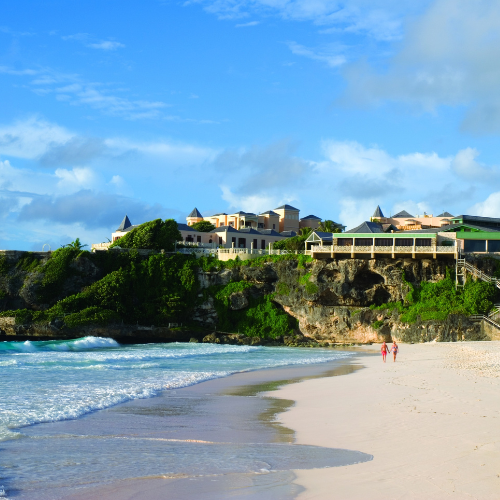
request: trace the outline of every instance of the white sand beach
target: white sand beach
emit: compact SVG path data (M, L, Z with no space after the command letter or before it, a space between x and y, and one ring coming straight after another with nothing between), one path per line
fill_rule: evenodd
M345 467L296 471L297 477L295 483L306 488L297 498L305 499L406 499L500 499L500 342L462 342L401 345L397 363L390 359L383 365L381 356L365 357L360 360L366 367L347 376L308 380L283 387L271 395L297 401L295 406L278 417L282 424L296 431L297 443L356 450L374 455L372 461ZM366 349L378 351L380 346L374 345Z

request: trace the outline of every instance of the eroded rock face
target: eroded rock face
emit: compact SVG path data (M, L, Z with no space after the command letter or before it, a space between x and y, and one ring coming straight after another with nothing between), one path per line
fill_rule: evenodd
M453 261L400 259L331 259L311 262L301 268L296 260L281 261L254 268L245 266L212 274L209 280L204 276L204 283L225 284L232 280L245 280L255 285L244 293L238 292L230 296L230 307L235 310L243 309L248 306L247 293L255 297L274 292L275 302L283 307L286 312L298 320L300 333L307 339L337 343L363 343L389 341L395 339L405 342L418 342L436 340L480 339L480 325L463 318L450 318L445 322L429 322L406 325L400 322L397 310L391 311L370 310L368 306L403 300L409 291L408 283L418 284L422 281L439 281L445 277L447 266L454 266ZM210 308L208 304L203 304L206 315ZM373 327L375 322L382 325L378 328Z
M232 294L229 298L230 308L233 310L240 310L246 308L249 304L249 302L245 292L237 292Z

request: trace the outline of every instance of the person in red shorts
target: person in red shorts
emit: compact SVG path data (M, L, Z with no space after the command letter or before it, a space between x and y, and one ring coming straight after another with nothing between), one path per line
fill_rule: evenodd
M383 356L383 360L384 364L386 362L386 358L387 354L389 351L388 347L385 341L384 341L381 348L382 358Z

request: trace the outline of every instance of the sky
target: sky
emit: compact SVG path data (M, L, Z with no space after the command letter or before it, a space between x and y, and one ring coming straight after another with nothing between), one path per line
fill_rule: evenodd
M0 249L40 250L47 243L53 250L78 238L88 245L108 240L126 213L134 225L158 218L173 218L181 222L195 206L205 215L238 211L263 212L287 203L300 209L301 216L312 214L353 227L370 218L378 204L387 216L405 208L411 215L450 213L500 217L500 161L498 157L500 130L500 4L497 0L349 0L143 0L22 0L3 4L0 31Z

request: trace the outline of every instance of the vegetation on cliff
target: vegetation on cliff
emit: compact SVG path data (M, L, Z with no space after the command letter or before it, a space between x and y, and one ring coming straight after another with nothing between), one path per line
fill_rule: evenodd
M172 251L174 249L176 241L181 241L182 237L178 229L177 221L170 219L163 221L159 219L144 223L128 232L118 240L111 244L109 248L117 247L135 249L144 249Z
M451 270L447 269L445 278L436 282L428 282L424 281L418 286L413 286L402 277L409 290L403 302L396 302L370 307L379 310L387 310L398 309L401 321L405 323L414 323L420 316L420 320L444 320L451 314L473 315L480 314L487 314L491 309L497 293L496 286L490 283L468 279L463 288L456 288L454 277Z
M243 281L231 282L224 287L216 286L201 290L198 275L200 269L212 270L242 266L263 266L266 260L289 260L296 256L274 256L247 262L236 261L224 263L209 257L198 259L190 255L156 253L144 256L134 249L127 251L114 251L91 253L71 245L55 251L45 262L33 254L28 253L15 263L9 263L3 256L0 260L0 307L15 303L13 295L24 296L28 303L23 308L3 310L0 316L15 316L17 324L56 324L60 327L77 327L89 324L101 324L118 323L163 326L173 323L192 324L191 317L194 308L210 297L214 302L219 318L217 325L219 330L269 338L290 334L295 325L295 320L288 315L273 301L274 295L253 294L249 297L247 306L241 310L233 310L228 306L229 296L252 287L251 283ZM298 256L303 262L305 256Z

